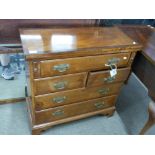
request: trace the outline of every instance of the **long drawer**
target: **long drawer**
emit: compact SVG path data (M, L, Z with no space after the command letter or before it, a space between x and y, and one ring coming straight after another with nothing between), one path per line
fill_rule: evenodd
M117 83L113 84L110 84L102 86L86 88L84 88L72 90L60 92L48 94L47 95L43 95L35 96L35 107L37 111L44 109L55 107L62 105L84 101L91 99L107 96L118 93L122 85L122 83Z
M118 54L113 54L94 56L83 57L73 58L63 59L51 60L41 61L40 64L40 73L41 77L49 77L58 75L69 74L74 73L91 71L96 70L104 69L109 68L106 64L115 64L119 67L122 67L127 66L128 61L130 57L130 53L120 53Z
M62 91L70 89L81 88L85 86L86 79L87 77L87 73L79 73L75 74L67 75L52 77L48 78L36 79L34 81L34 93L35 95L39 95L51 93L55 92Z
M112 77L110 76L110 72L109 70L96 72L90 72L90 75L89 73L88 79L87 86L94 86L101 85L105 84L118 82L122 82L127 79L127 76L128 78L130 72L130 68L120 68L122 69L118 69L117 72L116 76Z
M107 97L91 100L87 101L73 104L69 105L62 106L50 109L44 111L38 112L35 113L36 123L37 124L46 123L62 119L69 117L70 117L95 111L103 109L114 105L116 98L116 96L114 95L112 96Z

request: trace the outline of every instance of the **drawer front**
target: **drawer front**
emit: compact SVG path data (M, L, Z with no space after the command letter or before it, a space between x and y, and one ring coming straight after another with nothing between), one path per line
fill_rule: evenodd
M117 71L117 75L115 77L111 77L110 74L110 70L106 71L92 72L90 72L88 79L87 86L93 86L106 84L110 83L121 82L125 81L129 75L130 71L130 68L124 68L122 69L118 69Z
M91 99L107 96L118 93L122 85L122 83L118 83L114 84L111 84L98 87L83 88L79 89L66 91L60 92L44 95L36 96L35 99L35 106L37 111L44 109L55 107L62 105L64 105L72 103L80 102L85 101Z
M116 100L116 96L114 95L112 96L106 97L98 99L96 99L88 101L77 103L69 105L62 106L55 108L50 109L40 112L36 112L35 117L36 115L36 124L40 124L54 121L78 115L99 110L101 110L107 107L113 106Z
M86 79L87 77L87 73L77 73L79 74L70 75L66 75L58 77L59 76L49 78L37 79L34 80L34 89L35 95L39 95L51 93L65 90L70 89L81 88L85 86Z
M105 64L115 64L119 67L122 66L126 66L128 62L130 55L130 53L122 53L118 54L111 54L107 55L91 56L85 57L71 58L65 59L51 60L41 61L40 65L41 73L40 71L41 77L47 77L59 75L74 73L90 71L95 70L110 68L110 67Z

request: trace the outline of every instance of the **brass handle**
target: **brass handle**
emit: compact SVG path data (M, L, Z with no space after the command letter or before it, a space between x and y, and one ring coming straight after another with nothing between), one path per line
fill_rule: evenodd
M55 89L60 90L65 88L68 83L67 81L61 81L63 82L58 82L53 85Z
M62 103L66 100L66 96L61 96L59 97L54 97L53 100L55 103Z
M98 92L103 95L107 94L110 90L109 88L101 88L103 89L99 89Z
M110 83L114 81L115 80L115 76L111 77L104 78L104 82Z
M69 70L70 65L68 64L61 64L53 66L53 70L54 70L61 72L65 72L68 68Z
M58 109L60 110L57 110L51 114L54 116L63 116L64 114L64 110Z
M99 103L95 103L94 106L98 109L102 108L106 105L105 104L104 102L97 102Z
M118 58L111 58L113 59L109 59L107 65L112 66L110 65L115 65L122 59Z

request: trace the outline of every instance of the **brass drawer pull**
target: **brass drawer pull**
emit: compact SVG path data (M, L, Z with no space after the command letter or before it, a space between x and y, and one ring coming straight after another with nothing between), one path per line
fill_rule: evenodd
M62 96L60 97L54 97L53 100L55 103L62 103L66 100L66 96Z
M111 77L104 78L104 82L110 83L114 81L115 80L115 76Z
M65 72L68 68L69 70L70 65L68 64L61 64L53 66L53 70L54 70L61 72Z
M62 110L57 110L51 114L54 116L63 116L64 115L64 111Z
M65 89L66 85L67 87L68 82L66 81L61 81L63 82L58 82L53 85L56 90L60 90Z
M107 64L105 65L112 66L110 65L115 65L122 59L118 58L111 58L113 59L109 59Z
M103 95L107 94L110 90L109 88L101 88L103 89L99 89L98 92Z
M104 102L97 102L99 103L95 103L94 106L98 109L102 108L106 105L105 104Z

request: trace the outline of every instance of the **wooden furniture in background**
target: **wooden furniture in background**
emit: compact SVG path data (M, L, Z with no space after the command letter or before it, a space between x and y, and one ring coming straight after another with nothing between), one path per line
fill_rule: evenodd
M146 131L148 131L155 123L155 102L154 101L150 101L148 108L148 110L149 116L147 121L143 128L141 129L140 134L142 135L146 133Z
M132 40L116 27L110 28L87 27L79 28L64 28L42 29L21 29L20 32L23 48L27 63L27 100L30 118L32 126L32 134L40 134L40 132L47 129L51 126L79 119L99 114L104 114L112 115L115 110L115 102L123 83L127 78L129 74L131 65L133 61L137 51L141 50L141 45ZM110 76L110 72L111 68L119 68L116 76Z
M148 94L151 98L152 100L148 105L148 109L149 115L148 120L141 131L140 134L144 134L147 130L155 124L155 28L154 28L150 26L120 26L121 30L123 30L129 37L133 39L139 43L143 45L143 47L142 52L140 52L138 53L132 66L132 69L133 71L136 75L147 88L148 90Z

